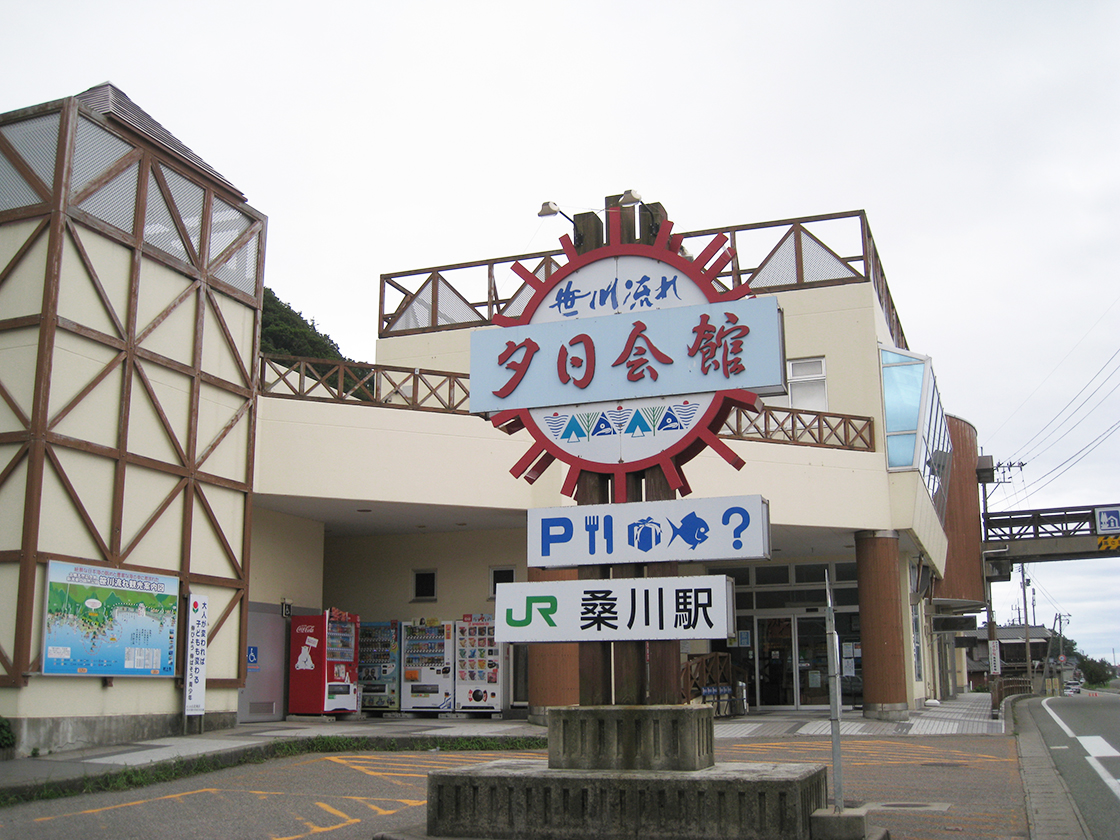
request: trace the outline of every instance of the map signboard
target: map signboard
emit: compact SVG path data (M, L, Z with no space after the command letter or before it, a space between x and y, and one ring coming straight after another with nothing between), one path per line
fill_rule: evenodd
M80 565L50 561L48 571L42 662L44 674L115 676L174 676L179 596L178 577L152 574L106 567Z
M495 638L499 642L594 642L636 640L727 639L734 636L733 580L723 575L554 581L500 584L496 588Z

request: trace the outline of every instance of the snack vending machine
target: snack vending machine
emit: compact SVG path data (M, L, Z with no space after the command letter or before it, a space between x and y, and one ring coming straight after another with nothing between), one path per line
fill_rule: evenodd
M393 620L381 622L362 622L359 631L359 653L358 678L362 688L362 710L399 710L400 658L400 622Z
M502 647L497 644L494 637L495 625L491 614L463 615L463 621L456 622L455 637L455 711L502 711L503 696L501 687L504 677Z
M322 714L332 712L358 712L359 683L357 678L359 617L332 608L319 615L293 617L292 623L289 692L289 714Z
M453 707L454 676L452 655L454 623L429 620L424 622L401 624L401 646L402 670L400 707L402 711L413 710L428 710L451 711Z

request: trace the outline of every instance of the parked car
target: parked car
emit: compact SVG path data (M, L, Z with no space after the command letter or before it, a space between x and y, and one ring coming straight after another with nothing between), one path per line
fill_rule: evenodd
M1074 680L1065 682L1063 693L1066 696L1072 696L1081 693L1081 682Z

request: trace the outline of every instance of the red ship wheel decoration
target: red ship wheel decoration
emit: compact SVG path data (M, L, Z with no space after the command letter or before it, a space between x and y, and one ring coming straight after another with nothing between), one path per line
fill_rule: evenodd
M545 280L517 262L512 268L534 291L519 318L495 315L493 323L507 329L478 331L472 337L472 383L476 380L476 352L481 372L471 398L495 426L510 434L526 428L535 441L509 472L532 483L557 459L570 465L561 492L572 497L582 471L612 475L615 501L626 502L626 474L659 466L672 488L684 496L692 491L679 468L708 446L738 470L745 462L717 435L734 407L758 411L758 394L734 384L743 368L737 355L754 326L739 322L731 302L755 300L748 284L723 292L714 281L734 255L723 234L716 235L693 261L680 254L683 236L672 234L672 222L661 222L654 244L612 244L579 255L568 234L559 239L568 262ZM501 407L501 400L534 387L523 383L530 368L551 396ZM609 241L618 243L622 236L619 210L608 210ZM609 323L614 345L601 340L591 326ZM539 333L565 336L545 349ZM664 337L667 323L674 334L672 341L654 336L659 323ZM686 385L667 384L672 376L687 374ZM488 341L487 353L477 350L474 340ZM504 341L509 333L523 341ZM705 305L709 314L695 315Z

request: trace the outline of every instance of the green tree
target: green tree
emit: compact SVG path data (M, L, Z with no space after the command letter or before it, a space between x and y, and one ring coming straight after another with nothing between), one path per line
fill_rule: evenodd
M264 290L264 301L262 320L261 353L287 355L313 358L346 360L336 343L328 336L321 333L298 312L278 298L267 286Z
M1080 669L1085 679L1086 683L1093 685L1103 685L1108 683L1113 677L1113 666L1104 658L1095 660L1085 657L1080 660Z

